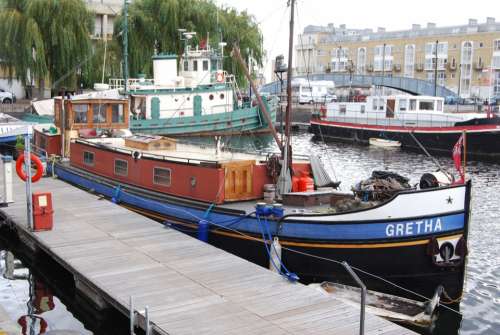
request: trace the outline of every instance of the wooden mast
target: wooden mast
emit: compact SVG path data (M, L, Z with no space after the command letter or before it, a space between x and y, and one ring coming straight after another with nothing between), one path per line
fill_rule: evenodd
M291 124L292 102L292 84L291 86L292 73L293 44L294 24L294 10L295 0L290 0L290 8L291 6L290 15L290 21L289 44L288 64L287 79L287 103L285 119L286 124L285 129L285 135L287 155L288 159L291 159L292 155L291 150L290 134ZM284 165L287 166L289 162L284 162Z

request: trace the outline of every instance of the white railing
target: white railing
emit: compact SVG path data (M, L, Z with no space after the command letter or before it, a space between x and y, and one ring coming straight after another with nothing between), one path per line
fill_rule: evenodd
M154 79L134 78L132 78L127 80L127 87L135 87L144 85L145 86L150 86L154 85ZM111 78L110 80L109 78L109 83L110 89L120 89L124 88L124 83L125 83L124 79L120 78Z

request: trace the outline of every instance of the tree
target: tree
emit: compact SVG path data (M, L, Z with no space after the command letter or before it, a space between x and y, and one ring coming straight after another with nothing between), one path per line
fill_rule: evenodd
M136 0L129 6L129 67L131 76L136 76L140 73L152 75L152 66L151 57L157 53L174 53L180 55L184 47L179 38L178 29L182 28L198 32L191 42L197 44L209 34L209 43L216 48L221 39L227 43L224 53L224 68L234 73L241 83L243 80L243 74L239 64L229 56L234 45L238 44L245 59L250 51L258 64L262 64L263 55L260 30L253 16L248 15L245 11L240 13L235 8L218 8L212 1L206 0ZM119 41L119 45L122 46L122 33L123 18L121 15L115 22L115 35Z
M83 0L1 0L4 6L0 11L0 57L8 71L10 79L16 78L27 84L34 80L38 80L43 88L46 77L51 80L55 89L64 86L71 88L76 88L76 73L78 68L88 60L92 53L92 48L90 40L90 31L92 30L93 16L88 10Z

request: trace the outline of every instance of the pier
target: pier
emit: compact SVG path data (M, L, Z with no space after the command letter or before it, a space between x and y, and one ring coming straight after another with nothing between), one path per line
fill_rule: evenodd
M51 231L31 232L27 226L25 185L15 176L13 185L14 203L1 209L2 223L13 226L24 245L39 256L50 257L72 274L77 288L84 297L100 309L113 308L128 316L132 296L135 325L152 334L279 334L359 334L360 311L305 285L289 282L277 274L163 225L113 203L97 195L86 192L57 179L45 178L33 185L34 191L51 192L54 211L54 226ZM376 316L366 314L365 334L414 334L413 332Z

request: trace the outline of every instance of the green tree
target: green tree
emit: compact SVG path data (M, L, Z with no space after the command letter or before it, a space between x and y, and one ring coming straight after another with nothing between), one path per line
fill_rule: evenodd
M234 73L240 82L245 82L239 64L230 57L230 52L235 44L239 45L244 58L248 57L250 50L254 59L261 65L263 55L260 30L253 16L230 7L224 8L218 8L212 1L206 0L136 0L129 6L129 67L132 78L140 73L152 74L152 66L151 57L156 53L172 53L181 54L184 46L179 39L178 29L183 28L189 31L196 31L197 34L190 43L198 43L209 34L210 38L209 43L215 48L221 39L228 44L225 49L224 68ZM122 47L122 31L123 19L121 15L115 22L115 35Z
M92 48L90 37L93 21L93 15L88 10L83 0L0 0L3 6L0 10L0 55L8 72L10 78L17 78L25 84L30 84L29 80L38 80L43 88L46 77L50 79L55 85L55 89L64 86L70 88L76 88L76 73L78 68L89 59L92 53Z

